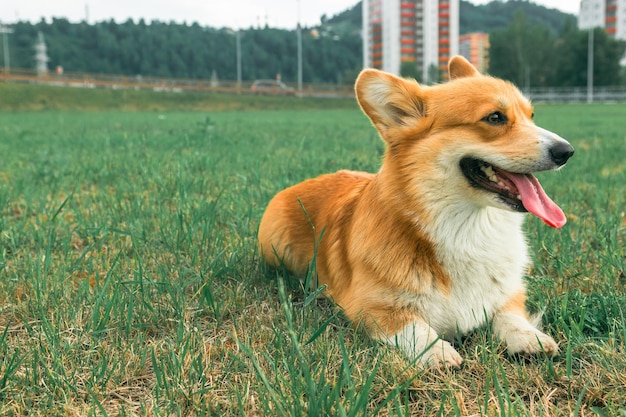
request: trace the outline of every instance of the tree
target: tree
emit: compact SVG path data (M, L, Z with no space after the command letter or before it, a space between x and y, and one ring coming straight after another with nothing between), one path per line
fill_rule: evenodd
M442 74L440 70L437 66L437 65L433 63L428 68L428 76L426 82L429 84L434 84L442 81Z
M422 77L420 72L415 61L402 61L400 69L400 75L404 77L409 77L414 79L420 82Z
M586 86L587 80L588 30L581 31L574 27L568 27L567 31L557 43L555 50L556 61L555 65L557 69L550 81L551 85L558 86ZM594 85L599 86L617 85L621 83L621 68L619 62L623 56L626 49L626 42L612 39L602 28L595 28L594 33Z
M554 40L547 28L540 24L530 25L527 16L520 12L514 15L514 20L506 29L494 31L490 37L490 74L512 81L517 85L523 87L538 86L545 86L551 77L554 70Z

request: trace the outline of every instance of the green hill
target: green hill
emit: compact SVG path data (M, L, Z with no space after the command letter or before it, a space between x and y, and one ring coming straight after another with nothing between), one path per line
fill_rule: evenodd
M484 5L475 5L466 1L460 1L460 33L481 32L489 33L496 30L503 29L511 24L516 13L521 12L527 16L530 24L540 24L549 28L554 36L562 32L568 22L575 22L575 16L555 9L551 9L534 3L527 0L510 0L506 2L500 1L493 1Z
M563 29L566 22L575 20L575 16L555 9L547 8L527 0L494 1L483 5L476 5L467 1L460 0L460 33L481 32L489 33L507 27L513 20L515 13L522 12L527 15L531 24L541 24L547 26L555 34L560 33ZM360 31L362 24L362 2L358 2L356 5L328 19L322 19L323 24L344 32L355 31Z

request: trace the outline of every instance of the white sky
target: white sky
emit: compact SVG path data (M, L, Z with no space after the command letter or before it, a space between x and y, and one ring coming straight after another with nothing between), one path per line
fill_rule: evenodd
M87 15L90 23L112 19L119 23L131 18L136 21L143 17L148 22L155 20L190 24L196 22L204 26L242 28L268 24L272 27L287 28L295 28L300 14L302 24L308 26L317 25L323 13L330 17L356 4L358 0L174 0L5 0L0 0L0 22L12 23L22 19L35 23L45 17L49 22L52 17L63 17L73 22L84 21ZM533 2L570 13L578 14L580 0L535 0ZM477 4L489 3L489 0L470 0Z

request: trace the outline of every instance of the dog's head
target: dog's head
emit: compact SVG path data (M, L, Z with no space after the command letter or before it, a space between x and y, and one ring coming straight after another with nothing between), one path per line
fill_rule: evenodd
M564 165L574 152L573 146L557 135L533 124L533 107L515 86L506 81L481 74L463 57L455 56L449 61L450 82L433 86L421 86L414 80L400 78L378 70L366 69L358 77L355 87L357 98L362 109L370 119L388 146L383 169L389 168L408 189L425 189L444 188L480 205L488 205L520 212L530 211L552 227L561 227L566 221L563 212L543 191L533 172L558 169Z

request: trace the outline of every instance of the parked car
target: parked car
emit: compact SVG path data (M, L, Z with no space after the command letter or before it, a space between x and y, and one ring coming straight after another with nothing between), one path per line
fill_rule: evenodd
M252 84L251 89L254 94L271 95L295 95L295 89L289 86L278 80L266 79L268 80L257 80Z

